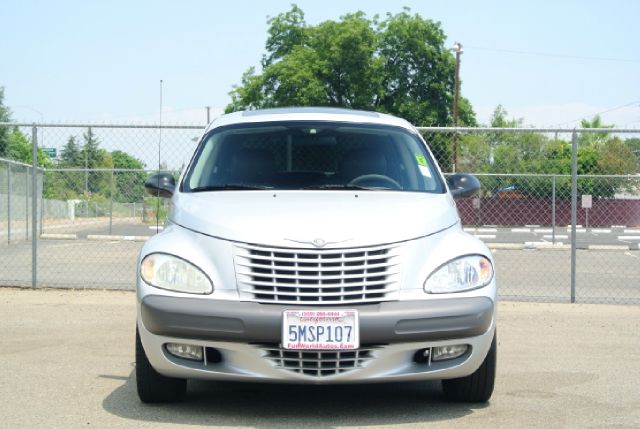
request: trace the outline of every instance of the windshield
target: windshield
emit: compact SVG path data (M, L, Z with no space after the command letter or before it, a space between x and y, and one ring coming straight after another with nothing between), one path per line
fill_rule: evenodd
M214 129L200 145L182 184L182 192L266 189L281 190L315 189L339 190L344 189L409 191L439 193L444 192L444 187L431 156L418 136L398 127L327 122L275 122L273 123L245 124Z

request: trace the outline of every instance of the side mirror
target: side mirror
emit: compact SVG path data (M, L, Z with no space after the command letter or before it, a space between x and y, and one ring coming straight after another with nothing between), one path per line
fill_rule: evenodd
M164 172L155 174L145 181L144 187L147 192L153 196L157 196L165 198L169 198L173 195L176 185L173 176L169 173Z
M457 173L447 177L447 182L452 195L455 199L473 196L479 192L481 185L478 179L474 176L470 174Z

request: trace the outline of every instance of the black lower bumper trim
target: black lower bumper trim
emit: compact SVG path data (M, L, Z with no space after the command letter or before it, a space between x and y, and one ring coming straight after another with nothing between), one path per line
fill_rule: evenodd
M262 304L250 302L220 301L208 299L148 295L141 301L141 317L145 328L154 334L173 337L216 341L280 343L282 333L282 310L304 308L312 310L334 308L329 307ZM491 326L494 309L493 301L485 297L386 302L377 304L341 306L334 307L359 310L360 343L370 344L441 340L476 336L486 332Z

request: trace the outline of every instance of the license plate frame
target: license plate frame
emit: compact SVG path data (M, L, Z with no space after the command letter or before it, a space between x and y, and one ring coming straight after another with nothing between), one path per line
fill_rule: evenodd
M351 309L332 309L312 310L306 309L302 310L292 309L283 310L282 327L282 348L289 350L354 350L359 348L359 324L358 311Z

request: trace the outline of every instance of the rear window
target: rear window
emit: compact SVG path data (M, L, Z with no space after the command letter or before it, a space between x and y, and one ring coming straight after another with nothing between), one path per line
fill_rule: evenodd
M300 189L352 189L385 190L442 193L444 186L430 155L419 137L401 128L396 127L325 122L279 122L275 123L246 124L219 128L209 133L200 145L190 165L182 185L182 192L253 189L295 190Z

